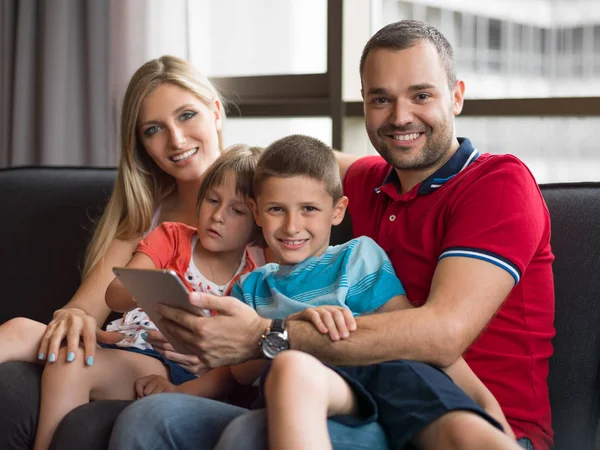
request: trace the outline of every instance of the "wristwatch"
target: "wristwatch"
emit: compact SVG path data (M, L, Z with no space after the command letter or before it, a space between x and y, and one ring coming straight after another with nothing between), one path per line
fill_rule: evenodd
M261 337L259 344L260 347L264 356L269 359L273 359L281 352L289 349L290 345L287 332L285 329L285 321L281 319L273 319L271 325Z

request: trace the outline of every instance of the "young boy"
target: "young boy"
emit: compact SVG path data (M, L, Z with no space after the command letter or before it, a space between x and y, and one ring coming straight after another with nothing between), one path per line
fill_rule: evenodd
M387 311L411 307L384 251L369 238L361 237L339 246L329 247L331 227L342 222L348 200L343 195L337 164L332 150L320 141L306 136L294 135L279 140L270 145L260 157L254 179L255 200L251 199L250 206L267 243L280 264L269 264L241 277L232 290L232 295L254 307L261 316L280 320L297 313L333 338L344 337L356 327L352 315ZM376 420L384 427L391 448L396 449L412 443L421 448L519 448L514 439L501 432L502 426L510 433L510 428L496 400L462 359L442 371L426 364L412 361L394 361L363 367L328 367L309 355L289 350L279 353L274 359L262 387L267 408L270 448L307 449L330 448L326 422L327 417L357 425Z

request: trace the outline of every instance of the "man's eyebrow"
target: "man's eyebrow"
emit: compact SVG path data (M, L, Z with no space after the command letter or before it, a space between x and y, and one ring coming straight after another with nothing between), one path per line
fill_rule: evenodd
M388 91L384 88L372 88L368 90L367 95L387 95L388 93Z
M413 85L408 88L408 91L413 92L427 90L437 89L436 85L429 83L421 83L419 84ZM380 88L373 88L368 90L367 94L368 96L375 95L389 95L389 91L387 89L379 87Z
M422 83L420 84L414 85L409 87L408 90L412 92L426 90L437 89L436 86L430 83Z

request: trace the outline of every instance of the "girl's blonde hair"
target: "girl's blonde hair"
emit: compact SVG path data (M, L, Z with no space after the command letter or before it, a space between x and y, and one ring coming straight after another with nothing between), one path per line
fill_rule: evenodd
M164 83L170 83L180 87L196 95L211 110L215 108L215 101L221 102L221 117L225 118L224 105L218 92L207 77L198 72L188 61L172 56L163 56L145 63L137 70L129 82L123 102L120 129L121 149L119 165L114 189L103 215L99 221L91 242L87 249L83 273L83 278L89 275L90 271L104 256L113 238L130 239L140 235L149 230L157 204L173 192L176 186L175 179L157 166L141 144L137 131L137 123L140 107L146 96ZM223 143L222 132L218 130L219 151L223 152Z
M221 185L227 173L231 172L235 174L235 179L236 193L245 199L254 198L253 180L258 161L263 149L260 147L252 147L245 144L236 144L227 148L223 154L217 159L205 173L199 191L197 203L197 214L199 214L200 207L208 191L212 188ZM249 245L253 245L264 246L261 228L255 224L253 232L250 239Z

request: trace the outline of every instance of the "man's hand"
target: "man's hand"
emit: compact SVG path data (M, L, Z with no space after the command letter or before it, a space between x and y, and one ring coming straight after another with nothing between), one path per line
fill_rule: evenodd
M191 354L196 355L202 363L211 368L227 365L238 364L254 358L261 358L258 345L261 335L270 324L270 320L259 317L254 309L239 300L232 297L220 297L207 294L191 292L189 296L190 303L203 309L209 309L215 311L217 315L210 317L196 316L180 309L159 305L156 311L163 317L161 323L172 337Z
M337 341L341 339L345 339L349 337L351 332L356 330L356 321L350 309L339 306L318 306L316 307L308 308L292 315L288 316L287 320L302 320L310 322L315 326L317 330L323 334L329 334L331 341Z
M177 387L174 385L167 379L163 376L157 375L150 375L137 379L134 384L138 399L143 397L161 393L177 392Z
M187 355L176 352L175 350L159 330L146 332L147 336L144 340L151 344L154 350L155 350L166 358L175 362L190 372L199 376L210 370L206 365L201 362L197 356L193 355Z

